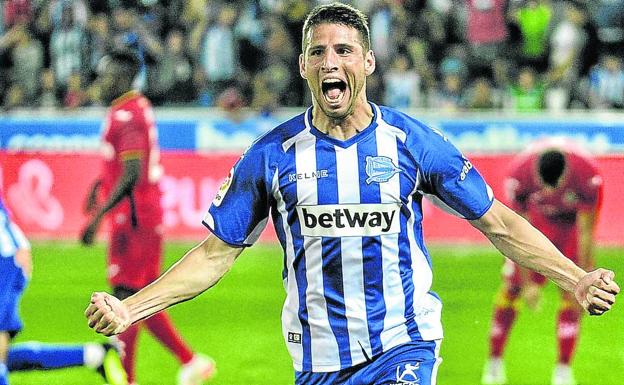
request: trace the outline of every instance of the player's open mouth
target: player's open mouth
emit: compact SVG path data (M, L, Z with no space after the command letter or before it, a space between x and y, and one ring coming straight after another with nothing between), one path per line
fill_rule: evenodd
M323 95L326 101L330 104L339 104L342 100L345 94L347 86L346 82L339 79L327 79L322 82L321 86Z

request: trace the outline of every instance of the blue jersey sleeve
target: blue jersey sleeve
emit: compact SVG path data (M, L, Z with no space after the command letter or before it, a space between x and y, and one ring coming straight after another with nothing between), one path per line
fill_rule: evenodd
M256 149L252 146L234 166L218 191L207 214L204 218L203 222L215 235L228 244L238 247L251 246L258 238L268 220L270 206L271 172L267 158L262 151Z
M419 138L419 143L412 142L412 146L423 146L415 152L421 155L420 163L423 179L422 190L433 203L444 210L460 217L471 220L480 218L491 206L494 199L492 191L481 175L467 158L441 133L427 127L422 127L424 137Z

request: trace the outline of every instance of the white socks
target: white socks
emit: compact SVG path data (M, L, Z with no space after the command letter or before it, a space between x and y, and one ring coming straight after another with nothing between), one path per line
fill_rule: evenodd
M102 365L106 352L104 348L101 344L93 343L86 343L84 346L84 350L83 354L84 360L84 365L92 369L96 369Z

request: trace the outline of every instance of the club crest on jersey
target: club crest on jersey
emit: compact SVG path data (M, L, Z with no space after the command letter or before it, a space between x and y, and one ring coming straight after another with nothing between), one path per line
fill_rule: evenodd
M368 177L365 183L369 184L372 182L381 183L386 182L391 179L394 175L403 171L402 169L395 165L390 157L382 156L366 156L366 173Z

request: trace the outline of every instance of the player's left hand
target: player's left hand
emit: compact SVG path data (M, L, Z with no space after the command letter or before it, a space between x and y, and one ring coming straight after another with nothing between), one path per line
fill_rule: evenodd
M614 280L615 272L600 268L585 275L577 284L574 291L575 297L581 306L591 315L601 315L607 311L610 310L615 301L615 296L620 292L620 288Z

